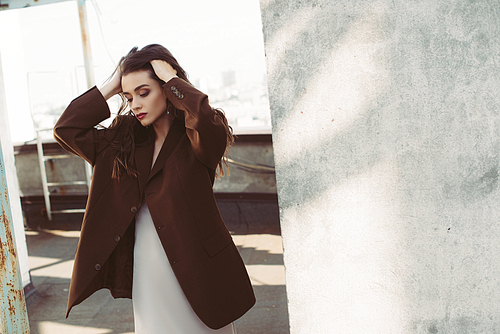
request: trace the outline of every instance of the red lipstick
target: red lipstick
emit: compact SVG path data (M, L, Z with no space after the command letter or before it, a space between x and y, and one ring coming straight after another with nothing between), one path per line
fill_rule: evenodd
M141 119L145 117L146 115L146 113L138 113L140 114L136 114L136 118L140 120Z

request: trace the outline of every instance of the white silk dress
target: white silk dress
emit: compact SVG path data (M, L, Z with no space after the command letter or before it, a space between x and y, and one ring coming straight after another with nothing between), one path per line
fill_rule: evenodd
M236 334L234 322L218 330L210 329L200 320L191 307L180 286L174 274L154 226L147 204L144 202L136 216L135 244L134 249L134 261L132 299L133 303L135 331L136 334L207 334L211 333L224 334Z

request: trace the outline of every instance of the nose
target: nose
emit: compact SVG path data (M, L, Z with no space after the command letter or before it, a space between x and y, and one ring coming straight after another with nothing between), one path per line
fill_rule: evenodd
M142 107L142 105L135 100L137 99L133 99L131 103L130 104L130 108L135 112L141 109Z

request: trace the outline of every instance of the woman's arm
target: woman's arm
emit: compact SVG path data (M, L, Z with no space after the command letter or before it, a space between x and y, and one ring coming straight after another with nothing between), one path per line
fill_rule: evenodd
M111 97L122 92L121 81L122 73L121 75L120 67L117 67L117 68L112 76L111 80L107 82L99 89L105 100L107 100Z
M208 96L198 90L182 79L177 77L176 72L171 65L164 61L155 60L151 62L156 73L165 83L163 87L167 98L177 109L184 111L186 131L189 138L195 155L200 161L210 168L215 169L225 151L227 142L227 138L225 126L209 104Z
M79 97L72 101L57 122L54 128L54 137L59 144L66 150L83 158L93 165L95 160L95 156L102 148L96 147L106 145L107 141L97 141L98 136L114 137L115 131L96 130L95 126L104 120L110 117L110 112L106 100L122 91L121 84L121 72L119 66L113 74L111 79L107 82L99 89L95 87L91 89ZM106 138L110 140L113 138Z
M55 126L53 131L55 140L67 151L81 157L93 165L95 161L96 152L99 152L97 137L103 135L109 137L112 133L105 130L98 130L94 127L104 120L110 117L110 113L109 108L104 97L96 87L94 87L85 93L73 100L60 117Z

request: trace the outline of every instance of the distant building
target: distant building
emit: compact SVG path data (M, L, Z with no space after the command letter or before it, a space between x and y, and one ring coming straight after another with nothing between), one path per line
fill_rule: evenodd
M236 72L233 70L230 70L222 72L222 75L223 87L228 87L236 84Z

